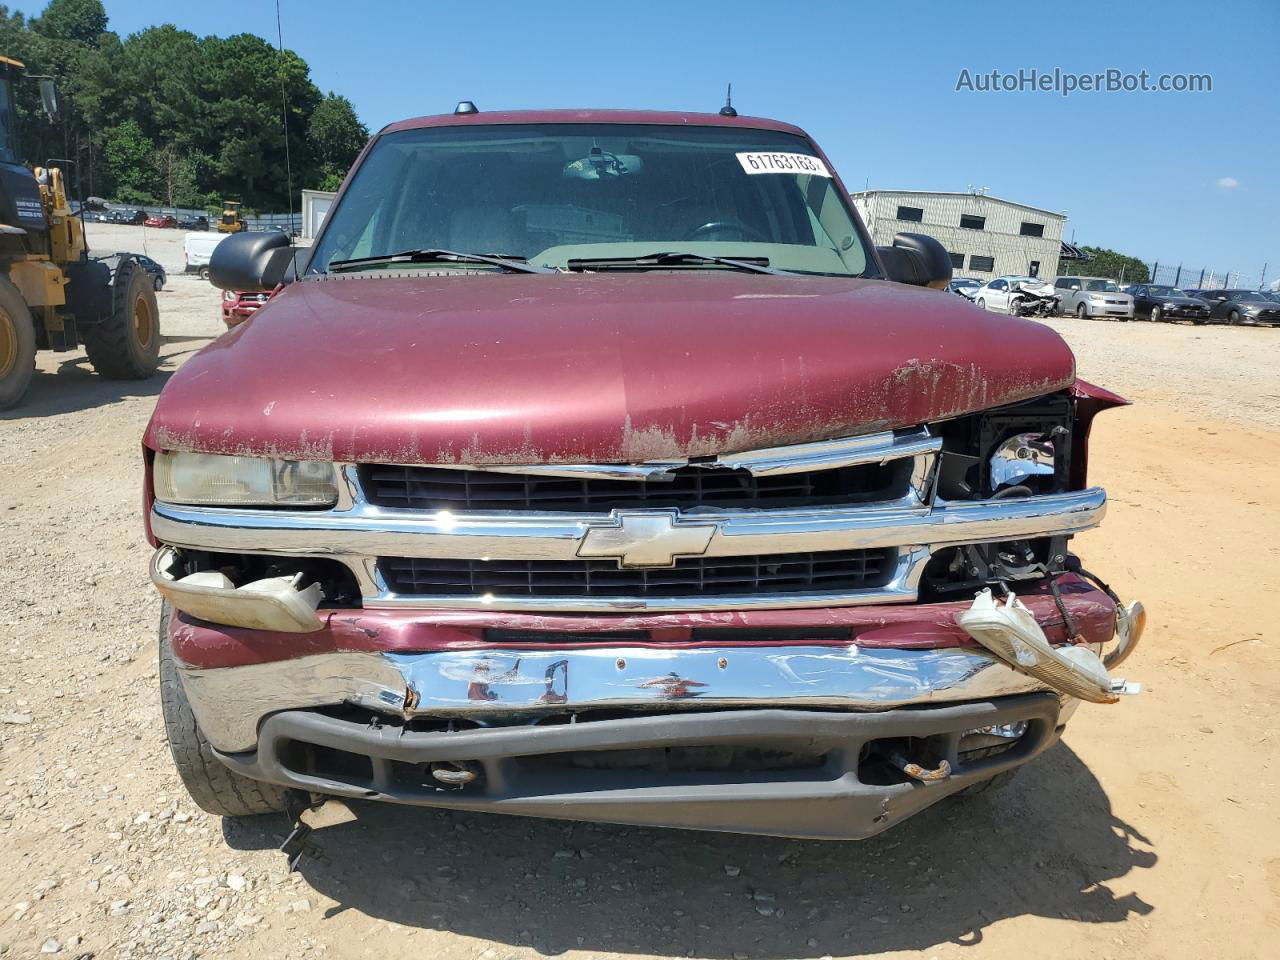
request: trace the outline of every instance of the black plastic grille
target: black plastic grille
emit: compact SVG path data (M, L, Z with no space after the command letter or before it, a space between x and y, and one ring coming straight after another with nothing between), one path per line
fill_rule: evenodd
M463 559L381 558L378 565L389 588L398 594L446 597L493 595L499 597L625 597L630 598L744 595L767 593L841 592L885 586L893 574L894 550L851 550L813 553L727 557L679 558L673 568L619 569L614 560L471 560Z
M426 510L533 510L575 512L598 512L635 507L784 507L872 501L891 498L903 492L912 462L909 458L882 463L759 477L741 469L684 467L674 470L672 480L618 480L556 477L419 466L368 465L361 467L361 481L366 498L374 505Z

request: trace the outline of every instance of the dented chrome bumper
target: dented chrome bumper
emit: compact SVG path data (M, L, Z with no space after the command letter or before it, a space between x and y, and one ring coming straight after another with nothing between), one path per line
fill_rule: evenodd
M272 662L211 669L179 668L180 677L201 728L214 747L225 753L254 750L263 719L279 711L351 704L394 717L458 717L503 723L548 713L603 709L651 712L752 707L816 708L867 711L981 700L1047 689L1042 682L1014 671L984 650L964 648L914 650L811 646L661 648L610 644L592 648L456 650L427 653L341 651Z

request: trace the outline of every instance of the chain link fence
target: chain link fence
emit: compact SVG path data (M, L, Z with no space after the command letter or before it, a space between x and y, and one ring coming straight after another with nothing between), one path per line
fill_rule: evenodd
M1147 264L1151 283L1171 286L1187 290L1206 289L1255 289L1262 290L1273 289L1277 282L1275 278L1268 280L1265 266L1262 270L1244 271L1206 267L1190 267L1180 264L1170 264L1154 261Z

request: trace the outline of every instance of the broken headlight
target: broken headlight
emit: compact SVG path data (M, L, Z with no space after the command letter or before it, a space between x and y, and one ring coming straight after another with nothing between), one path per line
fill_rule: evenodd
M335 464L327 462L283 460L184 452L161 452L155 456L153 478L156 500L178 504L216 506L283 506L306 507L333 506L338 498Z
M991 456L989 462L991 485L996 490L1006 487L1024 485L1024 481L1036 477L1045 476L1052 477L1055 473L1055 430L1044 433L1019 433L1002 442Z

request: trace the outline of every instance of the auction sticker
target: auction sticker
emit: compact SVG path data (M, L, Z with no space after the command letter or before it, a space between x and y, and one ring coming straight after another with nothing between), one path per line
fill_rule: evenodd
M832 175L821 159L815 156L796 153L750 152L740 152L735 154L745 173L750 174L799 174L816 175L830 178Z

